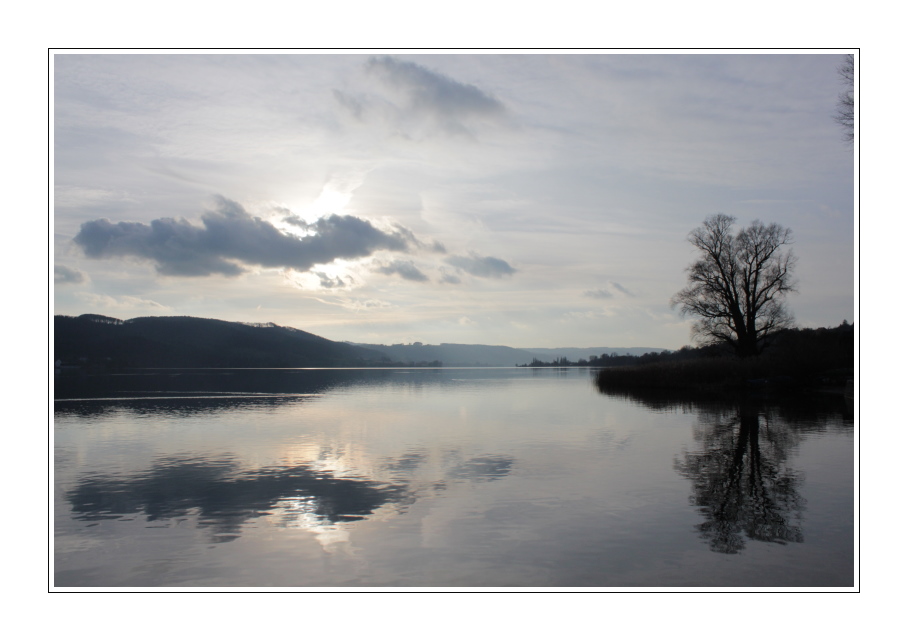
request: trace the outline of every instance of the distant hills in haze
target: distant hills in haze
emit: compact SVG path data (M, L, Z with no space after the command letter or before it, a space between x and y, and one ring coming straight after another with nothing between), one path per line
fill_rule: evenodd
M503 346L457 344L444 343L437 345L428 345L420 343L398 344L389 346L374 344L356 344L361 347L386 354L391 360L403 362L426 362L439 361L448 366L509 366L530 364L534 359L547 362L564 357L571 361L576 361L604 354L633 355L640 355L651 352L661 352L663 349L644 347L621 348L615 347L565 348L514 348Z
M551 361L562 357L574 361L604 354L634 355L663 350L655 348L622 348L606 347L549 349L545 348L520 349L502 346L450 344L426 345L420 343L390 345L359 344L332 341L304 331L268 323L243 323L191 317L143 317L127 320L92 314L77 316L54 316L54 359L64 365L104 365L124 367L368 367L415 365L473 366L511 366L528 364L534 360Z

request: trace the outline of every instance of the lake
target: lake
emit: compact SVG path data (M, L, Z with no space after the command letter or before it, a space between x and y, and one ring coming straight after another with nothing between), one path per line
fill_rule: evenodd
M584 588L847 588L855 585L854 432L852 401L833 394L783 402L757 398L728 403L602 394L593 383L594 372L583 368L284 370L135 370L117 374L60 373L54 380L53 577L55 587L138 588Z

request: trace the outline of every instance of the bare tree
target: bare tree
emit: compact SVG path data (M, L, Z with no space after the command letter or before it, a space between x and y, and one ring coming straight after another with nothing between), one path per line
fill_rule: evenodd
M701 344L726 344L732 346L740 358L758 355L774 333L793 325L793 319L783 302L785 295L794 290L793 268L797 258L784 247L792 242L792 231L775 223L768 225L755 221L735 235L732 230L736 218L723 214L717 214L707 218L701 226L690 233L689 240L700 253L700 258L687 268L688 286L673 296L671 302L673 308L680 307L681 315L697 317L690 334Z
M843 63L839 66L838 71L843 83L849 88L839 95L839 101L835 119L843 128L845 132L845 137L848 142L853 143L854 137L854 54L847 54Z

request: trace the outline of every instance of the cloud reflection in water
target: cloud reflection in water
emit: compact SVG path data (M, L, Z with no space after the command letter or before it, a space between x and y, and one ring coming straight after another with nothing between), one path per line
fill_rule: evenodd
M239 537L242 525L251 519L279 513L278 523L284 526L298 526L304 523L314 526L346 523L364 519L385 504L407 502L406 487L399 484L385 484L357 478L338 478L305 465L244 470L230 459L200 461L186 458L172 458L160 461L149 470L128 477L100 475L84 477L68 495L76 519L87 521L117 519L129 514L144 514L148 521L159 521L197 514L199 527L212 529L215 541L227 541Z
M502 477L509 473L514 462L514 458L503 456L493 455L491 456L478 456L470 459L456 466L450 473L452 478L459 479L467 479L475 481L492 481Z
M316 534L321 543L328 544L346 540L348 534L340 526L368 518L385 506L402 508L415 502L418 491L399 481L385 483L361 478L339 477L306 464L244 470L231 458L203 460L186 457L161 459L149 469L130 475L90 475L83 477L67 495L76 520L95 522L142 514L148 522L197 517L197 526L212 531L212 541L223 542L237 539L246 521L263 517L273 526L305 529ZM470 458L449 469L446 475L450 479L480 482L494 481L510 473L514 460L507 456L487 455ZM396 471L410 476L424 459L425 454L411 452L396 461ZM446 484L440 480L433 485L441 490Z

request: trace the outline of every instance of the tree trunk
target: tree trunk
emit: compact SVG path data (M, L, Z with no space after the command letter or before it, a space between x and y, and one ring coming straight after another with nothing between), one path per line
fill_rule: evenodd
M759 354L758 343L755 335L746 333L742 336L739 335L736 347L736 354L742 358L748 358L756 356Z

